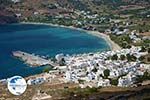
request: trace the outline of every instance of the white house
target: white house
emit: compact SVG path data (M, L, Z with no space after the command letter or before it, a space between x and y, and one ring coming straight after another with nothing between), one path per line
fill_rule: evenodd
M119 76L120 75L118 70L114 69L112 70L110 70L110 74L109 78L115 78Z
M130 73L126 76L122 77L119 78L118 82L118 86L123 87L127 87L133 84L136 80L136 76L134 75L132 74L134 73Z
M96 73L91 72L87 75L90 81L94 80L96 75L94 74Z
M10 0L15 3L18 3L22 0Z
M39 78L41 77L34 79L29 79L27 82L28 85L32 85L41 84L45 82L46 81L45 78Z
M64 58L64 54L60 53L62 54L57 54L55 57L55 59L59 62Z
M66 71L65 76L65 78L67 82L72 81L72 75L71 71Z
M107 86L111 86L110 81L109 79L101 79L99 80L97 85L99 86L97 87L101 86L106 87Z

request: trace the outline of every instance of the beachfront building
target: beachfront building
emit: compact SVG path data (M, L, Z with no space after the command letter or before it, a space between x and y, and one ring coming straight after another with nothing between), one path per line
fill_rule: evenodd
M99 87L100 86L104 87L109 86L111 86L110 81L109 79L103 79L101 78L98 82L97 86Z
M64 59L64 54L57 54L55 57L55 58L58 62L62 61L63 57Z

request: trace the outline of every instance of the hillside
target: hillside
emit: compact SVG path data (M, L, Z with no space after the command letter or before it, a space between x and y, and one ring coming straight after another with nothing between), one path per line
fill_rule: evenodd
M12 15L13 12L19 20L24 20L32 17L36 14L41 17L46 16L55 16L60 14L63 13L69 12L69 13L75 10L79 10L79 11L83 10L85 11L89 11L92 13L96 13L101 15L105 15L116 14L114 15L122 14L126 13L126 10L130 10L143 9L149 9L150 0L111 0L18 0L17 2L13 2L13 0L0 0L0 7L1 9L5 9L6 13L7 13L5 18L5 13L2 12L4 11L0 11L4 15L0 15L1 19L1 23L6 22L7 24L7 19L14 19L14 16L7 16L9 14L6 12L11 12L11 15ZM16 19L15 17L15 21L16 23Z

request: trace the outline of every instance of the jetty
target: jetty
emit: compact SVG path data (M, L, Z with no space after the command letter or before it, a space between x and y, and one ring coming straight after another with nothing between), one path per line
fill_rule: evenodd
M26 64L32 67L44 66L45 65L57 66L57 64L52 61L50 60L52 59L47 59L43 57L41 57L38 55L30 54L25 52L19 51L15 51L11 53L13 54L13 56L18 58L25 62Z

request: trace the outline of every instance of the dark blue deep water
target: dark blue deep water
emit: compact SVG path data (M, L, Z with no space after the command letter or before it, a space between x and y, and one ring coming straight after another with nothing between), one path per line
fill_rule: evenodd
M22 24L12 24L10 25L0 25L0 79L11 77L11 76L16 75L27 76L35 74L41 73L44 67L40 67L32 68L24 64L20 61L12 56L12 51L20 50L25 52L38 54L41 55L48 55L51 57L59 53L70 54L74 54L92 52L107 50L110 48L107 43L103 39L87 34L83 31L80 31L67 28L55 27L43 25Z

